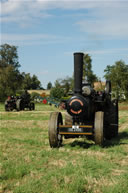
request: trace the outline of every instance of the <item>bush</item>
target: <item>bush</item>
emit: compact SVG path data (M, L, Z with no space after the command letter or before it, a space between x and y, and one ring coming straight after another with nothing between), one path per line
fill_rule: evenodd
M61 88L57 87L53 87L50 92L50 97L56 98L57 99L61 99L64 95L64 90Z

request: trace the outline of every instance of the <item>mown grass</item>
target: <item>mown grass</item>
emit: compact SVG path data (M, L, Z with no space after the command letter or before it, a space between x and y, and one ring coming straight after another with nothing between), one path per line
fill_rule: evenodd
M1 192L14 193L85 193L128 193L128 111L124 110L120 110L120 131L118 137L110 141L106 141L104 148L95 145L93 142L86 139L64 139L62 147L58 149L52 149L49 147L48 134L48 120L51 111L58 111L58 109L47 105L36 105L36 111L12 112L4 112L4 108L2 104L0 106L0 142L1 150L0 154L1 162L1 178L0 176L1 184Z

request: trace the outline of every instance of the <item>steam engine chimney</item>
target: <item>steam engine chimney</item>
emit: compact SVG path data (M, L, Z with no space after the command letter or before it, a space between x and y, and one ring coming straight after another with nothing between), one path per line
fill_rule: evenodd
M81 94L82 92L82 84L83 70L83 58L84 54L82 53L74 53L74 93Z

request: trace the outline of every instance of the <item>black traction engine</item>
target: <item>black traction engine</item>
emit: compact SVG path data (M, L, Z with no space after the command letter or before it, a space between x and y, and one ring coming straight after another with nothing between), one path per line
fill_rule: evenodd
M83 81L83 59L84 53L74 53L74 91L73 95L69 100L65 101L65 109L68 111L65 115L65 121L63 125L63 118L61 112L52 112L50 116L49 125L49 143L52 148L59 147L62 143L63 135L65 139L70 138L76 138L85 136L89 139L94 140L95 144L103 146L105 139L109 140L114 137L118 135L118 99L111 100L111 83L108 79L106 82L105 90L99 92L94 90L89 83Z

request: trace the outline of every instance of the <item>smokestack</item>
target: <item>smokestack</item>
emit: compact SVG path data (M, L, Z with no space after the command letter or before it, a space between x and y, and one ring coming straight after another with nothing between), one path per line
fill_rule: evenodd
M74 93L76 93L81 94L82 92L82 84L83 70L83 58L84 54L82 53L74 53Z

